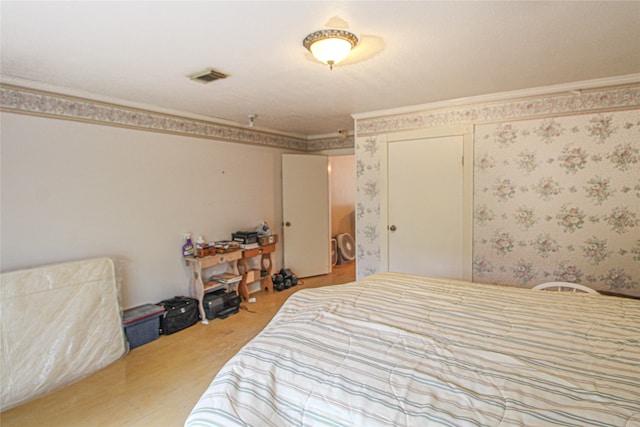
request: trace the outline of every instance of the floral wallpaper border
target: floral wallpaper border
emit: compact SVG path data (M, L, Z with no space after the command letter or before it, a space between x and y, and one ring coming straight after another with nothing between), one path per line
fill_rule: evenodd
M14 86L4 85L0 89L0 110L10 112L43 116L60 119L88 122L103 125L133 128L134 129L168 133L194 137L274 147L302 151L316 151L343 148L352 148L355 140L351 135L344 139L337 137L309 140L220 124L123 106Z
M350 135L343 139L339 137L334 137L310 140L306 140L306 151L310 152L326 150L341 149L352 149L356 143L354 143L355 139L354 136Z
M356 124L356 135L361 136L372 134L432 127L471 123L480 123L540 117L554 115L554 116L623 108L631 108L640 106L640 83L625 86L590 90L579 93L566 93L517 100L472 104L456 107L365 119L357 119Z
M139 109L10 85L1 85L0 90L0 110L4 111L123 127L195 137L266 146L309 152L334 149L355 148L355 139L352 135L345 138L333 137L311 140L270 133ZM586 91L579 94L562 94L519 100L470 105L439 110L417 112L385 117L356 120L356 127L359 137L373 133L397 131L465 123L477 123L538 117L548 115L569 114L640 106L640 83L627 86Z

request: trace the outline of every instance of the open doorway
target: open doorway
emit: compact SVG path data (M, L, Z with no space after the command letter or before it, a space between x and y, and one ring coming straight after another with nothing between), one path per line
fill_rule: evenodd
M355 270L355 202L356 174L355 155L329 156L330 176L330 189L331 231L332 243L332 271L336 268ZM342 257L338 252L338 243L343 248Z

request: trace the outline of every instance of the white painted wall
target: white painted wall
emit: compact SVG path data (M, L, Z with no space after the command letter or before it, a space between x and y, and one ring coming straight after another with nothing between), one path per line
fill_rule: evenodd
M333 156L329 158L331 169L330 179L331 193L331 213L332 219L331 236L333 237L341 233L348 233L352 236L355 236L355 194L356 184L355 161L355 155L345 155Z
M1 169L0 266L3 271L97 256L114 256L125 260L122 285L123 304L125 308L174 296L189 294L189 273L181 258L183 232L202 234L209 240L229 239L234 230L255 226L259 220L265 220L279 233L282 220L281 179L280 175L282 150L29 116L3 113L1 119L0 142ZM282 257L280 249L275 256L275 268L281 268Z

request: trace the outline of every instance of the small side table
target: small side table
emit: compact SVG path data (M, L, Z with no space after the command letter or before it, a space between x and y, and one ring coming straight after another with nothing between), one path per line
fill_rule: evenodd
M203 305L203 299L205 291L225 287L225 285L216 283L216 284L209 283L205 284L202 279L202 270L207 268L225 263L229 263L229 271L235 274L239 274L238 269L238 264L243 256L243 251L236 251L223 254L219 254L201 258L191 257L184 257L185 262L192 270L191 284L193 296L198 299L202 324L208 324ZM243 274L243 282L246 276Z
M242 258L238 260L238 268L243 277L238 288L238 292L245 301L249 299L248 284L258 281L261 281L261 288L273 293L273 284L271 276L271 272L273 267L272 254L276 248L276 243L265 245L254 249L244 250ZM247 259L252 258L257 256L261 256L261 269L267 272L266 276L262 278L260 270L249 270L247 266Z

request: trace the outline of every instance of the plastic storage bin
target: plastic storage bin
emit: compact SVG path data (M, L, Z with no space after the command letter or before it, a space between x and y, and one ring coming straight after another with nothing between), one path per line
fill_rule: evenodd
M159 338L159 319L165 311L163 307L151 303L140 306L125 310L123 317L123 325L125 333L131 349L135 348Z

